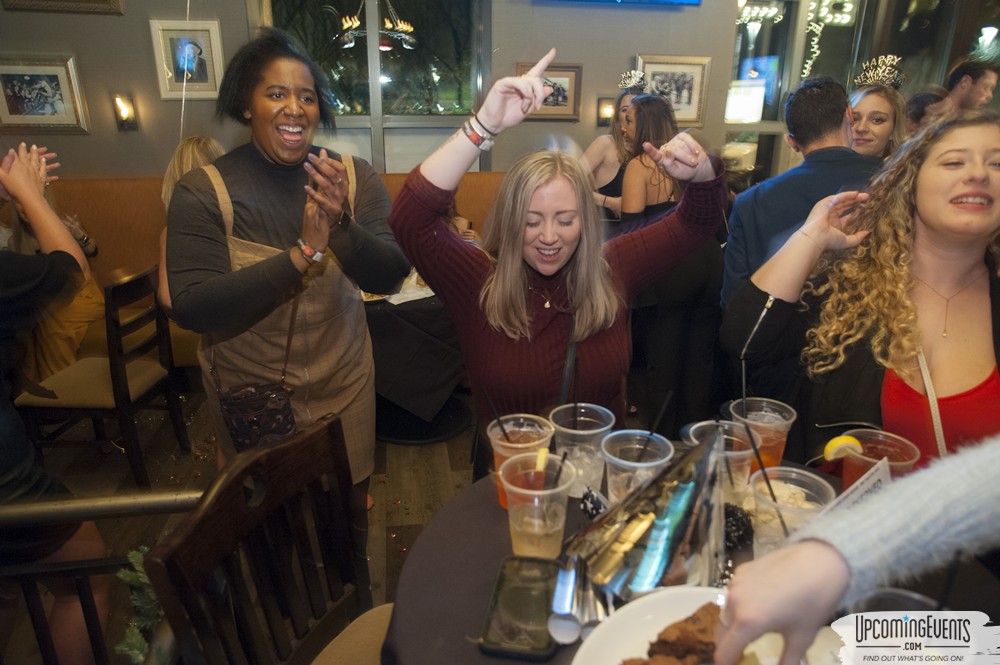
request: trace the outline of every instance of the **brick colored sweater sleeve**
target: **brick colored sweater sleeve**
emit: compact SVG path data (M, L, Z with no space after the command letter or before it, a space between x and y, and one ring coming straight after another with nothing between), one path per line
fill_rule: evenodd
M1000 544L1000 530L996 527L1000 514L1000 484L996 480L996 470L1000 464L1000 437L993 437L974 447L963 448L961 452L936 461L925 469L892 482L887 488L849 508L836 510L817 519L792 536L792 540L816 539L829 543L842 554L850 567L851 581L841 604L846 608L876 587L893 581L915 576L928 569L946 565L957 552L978 553Z

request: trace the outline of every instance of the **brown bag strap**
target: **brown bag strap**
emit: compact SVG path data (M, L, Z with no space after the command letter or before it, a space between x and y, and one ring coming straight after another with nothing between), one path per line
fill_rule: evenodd
M217 168L210 164L202 167L208 176L215 190L223 220L227 237L232 235L234 219L232 202L226 186ZM285 389L290 391L290 387L285 383L286 372L290 356L290 351L298 305L300 296L296 295L292 303L289 326L286 342L285 356L280 378L280 382ZM214 344L209 347L209 369L215 383L217 392L222 393L221 382L214 365ZM353 159L352 161L351 173L353 173Z

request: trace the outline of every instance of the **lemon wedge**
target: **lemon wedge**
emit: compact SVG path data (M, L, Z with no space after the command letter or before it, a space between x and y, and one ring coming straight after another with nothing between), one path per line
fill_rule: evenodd
M549 452L547 447L538 448L536 460L535 470L540 472L545 470L547 459Z
M853 436L845 435L840 435L829 440L824 448L823 455L825 460L832 460L844 457L851 451L862 454L863 448L859 440Z

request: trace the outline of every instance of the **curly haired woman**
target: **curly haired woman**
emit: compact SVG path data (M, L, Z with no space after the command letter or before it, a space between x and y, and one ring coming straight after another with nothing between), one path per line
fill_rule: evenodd
M847 192L822 200L780 251L754 274L730 305L723 324L722 341L728 351L752 365L765 365L801 353L800 373L787 379L798 383L799 430L790 437L786 457L803 462L818 452L826 440L850 427L879 427L911 439L921 450L920 465L1000 430L1000 377L996 368L1000 350L1000 240L1000 115L985 111L945 117L902 146L872 182L869 194Z

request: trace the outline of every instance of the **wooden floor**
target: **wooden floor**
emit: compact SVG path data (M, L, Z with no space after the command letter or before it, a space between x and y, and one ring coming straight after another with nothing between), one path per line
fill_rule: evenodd
M393 601L396 583L408 550L434 512L472 481L470 457L472 433L471 427L453 439L440 443L412 446L377 443L376 466L369 490L376 502L369 514L370 521L368 548L375 604ZM204 394L192 393L185 396L186 421L194 452L185 455L179 450L164 411L146 410L140 415L140 434L153 487L158 491L204 489L215 476L215 443L204 409ZM116 449L101 451L96 445L82 448L54 448L45 450L45 465L80 498L135 491L123 452ZM150 546L177 521L177 517L160 516L146 519L106 520L97 524L113 554L124 554L142 545ZM29 665L40 663L32 634L22 607L21 621L3 654L8 664ZM120 641L132 611L126 587L116 580L112 601L112 616L108 631L108 644L112 647ZM128 663L123 656L112 654L115 665ZM89 425L80 425L79 435L87 436Z

